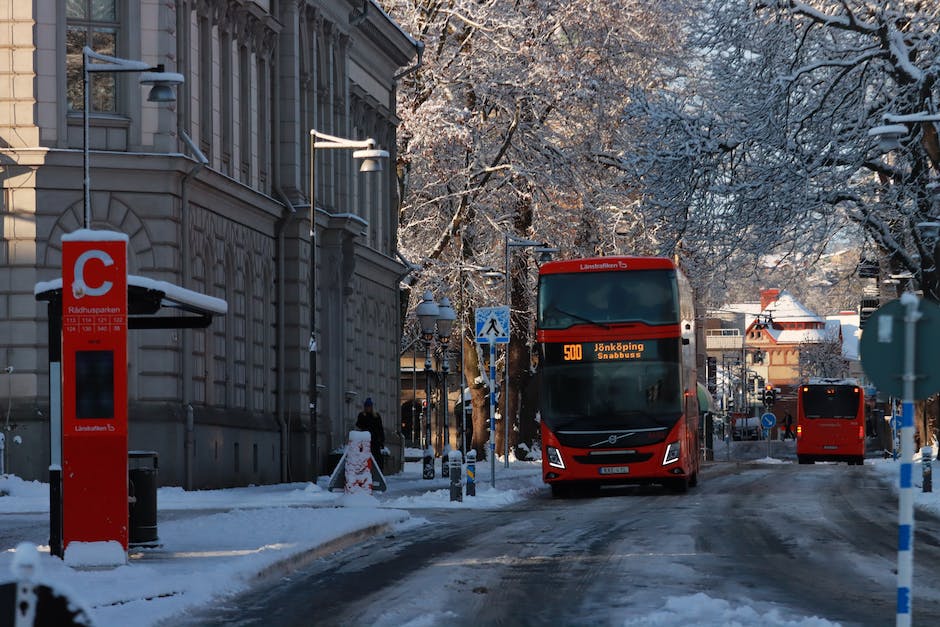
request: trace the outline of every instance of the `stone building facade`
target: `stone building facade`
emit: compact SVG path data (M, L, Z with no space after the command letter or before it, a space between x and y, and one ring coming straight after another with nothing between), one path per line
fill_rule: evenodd
M390 431L396 428L399 393L398 352L401 334L399 281L407 269L397 258L397 200L395 183L396 81L416 64L420 46L371 0L74 0L55 2L5 2L0 9L0 219L0 369L0 398L5 406L6 470L29 479L45 479L49 461L49 380L46 306L34 299L34 285L61 276L61 237L83 226L83 114L82 45L120 59L140 60L184 75L174 103L149 103L138 72L91 72L88 147L92 227L128 234L128 273L164 281L228 301L228 312L205 329L135 330L128 334L129 447L158 452L161 484L198 488L306 480L323 471L329 452L342 445L364 397L372 396ZM360 173L350 150L317 150L315 178L310 176L312 128L347 139L372 139L391 154L382 172Z

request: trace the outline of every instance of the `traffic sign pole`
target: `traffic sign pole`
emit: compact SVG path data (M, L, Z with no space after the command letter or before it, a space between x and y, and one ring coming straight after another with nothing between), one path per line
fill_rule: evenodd
M771 442L770 435L773 428L776 424L776 416L771 412L766 412L761 417L761 424L766 433L767 449L767 455L769 459L771 456Z
M508 366L509 320L510 315L508 306L477 308L475 312L475 333L477 344L489 344L490 363L489 374L490 406L489 435L489 452L491 471L491 484L495 489L495 423L496 401L495 387L496 375L496 344L507 344L507 368ZM504 393L508 395L508 386Z
M940 304L921 299L909 291L899 299L887 303L874 312L868 320L860 344L862 364L866 374L881 393L902 399L900 434L901 461L899 483L898 579L896 621L898 626L910 626L911 619L914 523L913 508L914 400L927 398L940 389L940 360L936 351L915 351L918 340L924 346L940 345Z
M489 342L490 350L490 374L489 379L490 401L489 440L489 452L491 472L491 487L495 488L495 419L496 403L495 399L496 359L496 346L494 342Z
M896 625L900 627L911 626L912 614L911 608L912 596L913 548L914 532L913 499L914 412L916 348L916 325L921 316L918 310L919 300L914 294L907 292L900 299L905 310L904 325L904 366L902 378L903 387L901 433L901 447L903 458L900 469L899 492L898 574Z

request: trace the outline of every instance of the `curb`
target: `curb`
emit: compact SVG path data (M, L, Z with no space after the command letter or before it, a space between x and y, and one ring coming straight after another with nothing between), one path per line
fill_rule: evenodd
M203 604L187 608L158 622L157 626L166 626L173 625L176 618L187 615L194 611L211 607L212 603L222 599L233 599L251 591L252 588L266 580L287 576L320 558L337 552L391 530L392 526L409 518L405 516L395 521L373 525L345 534L327 542L290 556L285 557L259 571L253 575L245 577L244 581L248 584L245 590L234 593L215 597Z
M407 516L396 521L372 525L356 531L351 532L305 551L284 558L266 567L249 579L254 583L275 576L279 577L287 575L324 556L341 551L351 546L390 531L393 525L405 521Z

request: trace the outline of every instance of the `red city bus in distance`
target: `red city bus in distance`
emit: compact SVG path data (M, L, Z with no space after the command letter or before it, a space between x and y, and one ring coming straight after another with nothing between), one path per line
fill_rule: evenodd
M799 464L805 464L820 461L845 461L852 465L861 465L864 459L865 441L865 398L863 388L853 379L810 379L808 383L801 384L798 391L796 448Z
M540 410L543 480L551 485L554 496L563 496L578 486L633 483L659 483L681 492L697 483L699 471L699 408L696 382L694 312L689 281L670 259L646 257L604 257L547 262L539 268L536 332L540 361Z

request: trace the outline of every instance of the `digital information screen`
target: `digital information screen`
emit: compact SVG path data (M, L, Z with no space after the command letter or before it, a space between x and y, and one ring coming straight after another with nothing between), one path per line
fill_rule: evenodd
M114 352L110 350L80 350L75 352L76 366L76 419L114 419Z
M604 342L562 343L545 345L546 358L550 363L567 362L635 361L657 356L657 341L606 341Z

